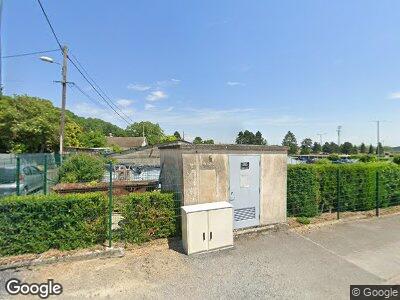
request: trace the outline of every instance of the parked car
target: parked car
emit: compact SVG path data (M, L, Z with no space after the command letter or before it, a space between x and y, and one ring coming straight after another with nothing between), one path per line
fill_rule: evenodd
M39 170L36 166L30 166L21 166L20 179L20 192L22 195L27 194L34 192L43 188L43 172ZM0 166L0 197L15 194L17 189L16 174L16 166Z

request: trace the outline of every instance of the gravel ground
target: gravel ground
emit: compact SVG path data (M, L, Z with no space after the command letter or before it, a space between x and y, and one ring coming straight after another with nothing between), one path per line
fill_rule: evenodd
M128 250L125 257L58 264L49 266L35 267L30 270L10 271L0 272L0 298L4 296L4 281L11 277L19 277L28 282L44 282L50 277L64 286L64 292L61 298L69 299L88 298L148 299L183 298L198 299L210 298L229 299L275 298L282 299L292 298L309 299L349 299L349 284L369 284L400 283L400 247L398 235L400 231L400 215L394 216L340 223L316 229L308 233L299 234L293 231L268 232L241 236L235 240L235 249L188 257L180 253L178 248L163 241L158 241L147 247Z

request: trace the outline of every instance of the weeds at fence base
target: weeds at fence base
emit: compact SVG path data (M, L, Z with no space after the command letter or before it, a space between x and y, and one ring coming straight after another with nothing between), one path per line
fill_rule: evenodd
M330 225L336 223L348 220L365 219L369 218L376 217L375 209L367 211L360 211L352 212L354 211L341 212L341 219L337 220L336 213L323 213L317 216L309 219L309 224L302 223L299 217L288 217L287 221L289 228L294 229L297 231L309 231L326 225ZM380 216L400 214L400 205L380 209Z

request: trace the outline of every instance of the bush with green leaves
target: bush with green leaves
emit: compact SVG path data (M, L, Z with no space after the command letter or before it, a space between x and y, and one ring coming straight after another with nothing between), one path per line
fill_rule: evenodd
M84 154L77 154L69 157L64 161L60 169L60 182L70 183L85 182L98 181L102 179L105 173L105 160L101 157L96 155Z
M124 218L122 233L126 241L132 243L142 243L153 239L174 236L177 232L179 207L177 207L178 203L174 200L174 194L155 191L153 192L137 193L133 193L125 197L122 214Z
M382 163L376 163L362 164L364 163L339 165L335 164L317 165L290 165L288 168L288 190L287 207L288 215L310 217L317 215L318 213L338 210L343 211L356 211L373 209L376 205L376 196L377 184L379 184L380 195L379 202L379 206L383 207L400 204L400 199L398 196L400 189L400 166L390 163L384 162ZM340 187L339 202L338 204L338 183Z
M359 161L362 162L366 163L375 162L377 161L377 159L375 155L371 155L365 154L359 157Z
M399 165L400 165L400 155L397 155L393 157L393 162Z
M82 248L105 242L107 231L107 201L105 197L102 193L87 193L85 194L79 194L57 195L58 194L44 195L12 196L5 198L0 201L0 255L14 255L28 253L41 253L51 249L69 250L78 248Z

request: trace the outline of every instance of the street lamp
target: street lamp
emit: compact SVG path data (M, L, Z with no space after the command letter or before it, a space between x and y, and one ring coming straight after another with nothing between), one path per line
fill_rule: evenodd
M62 73L62 77L60 82L62 86L62 100L61 107L60 128L60 140L59 144L60 162L62 162L63 148L64 135L65 119L66 94L67 82L67 68L68 50L67 46L63 46L62 49L63 56ZM53 58L45 56L41 56L40 59L41 60L48 63L54 63L60 65L62 65L59 63L54 61Z

